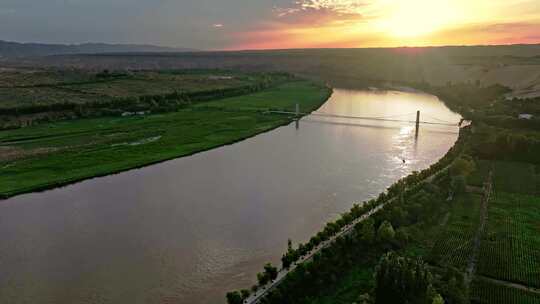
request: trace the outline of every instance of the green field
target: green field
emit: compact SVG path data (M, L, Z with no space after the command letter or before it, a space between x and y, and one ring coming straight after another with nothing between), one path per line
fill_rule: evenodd
M267 109L293 110L297 102L304 111L312 111L319 107L329 96L330 90L326 87L305 81L292 81L258 93L203 103L183 108L171 113L125 117L111 117L92 119L85 119L45 124L19 129L0 132L0 192L0 196L6 197L26 192L53 187L96 176L109 174L199 152L237 141L271 129L291 121L291 117L262 113Z
M540 197L515 193L497 192L489 203L488 212L488 223L481 244L478 270L479 274L501 280L522 284L533 287L540 287Z
M511 192L527 194L537 194L537 181L540 177L536 174L535 165L530 163L499 161L494 162L493 180L495 189L500 192Z
M473 240L478 228L480 218L481 196L477 194L465 194L456 198L449 213L447 223L438 231L437 239L428 257L431 262L442 265L450 265L461 269L465 269L473 251Z

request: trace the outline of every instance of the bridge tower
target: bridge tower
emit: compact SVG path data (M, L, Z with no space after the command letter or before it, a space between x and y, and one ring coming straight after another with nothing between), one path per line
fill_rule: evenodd
M416 117L416 127L415 136L418 137L419 130L420 120L420 112L418 109Z

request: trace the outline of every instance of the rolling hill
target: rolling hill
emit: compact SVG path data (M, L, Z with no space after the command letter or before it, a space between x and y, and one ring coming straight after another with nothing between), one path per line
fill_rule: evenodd
M41 56L58 55L81 54L115 53L132 52L144 53L145 52L181 52L196 51L192 49L166 47L151 45L123 44L90 43L78 44L53 44L31 43L24 43L5 41L0 40L0 57L18 57Z

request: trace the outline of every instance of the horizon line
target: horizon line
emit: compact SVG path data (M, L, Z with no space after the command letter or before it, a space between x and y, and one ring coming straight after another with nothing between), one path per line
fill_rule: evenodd
M124 43L112 42L94 42L62 43L36 42L25 42L5 40L0 39L1 42L24 44L38 44L51 45L78 46L92 44L102 44L116 46L139 46L154 47L174 49L184 49L188 50L187 53L208 52L241 52L274 51L307 50L344 50L367 49L399 49L408 48L412 49L431 48L464 47L486 47L509 46L540 46L540 41L531 43L501 43L469 44L452 44L430 45L412 45L390 46L340 47L300 47L282 48L278 47L274 48L230 48L202 49L184 46L174 46L158 44L129 42ZM152 52L143 52L147 54Z

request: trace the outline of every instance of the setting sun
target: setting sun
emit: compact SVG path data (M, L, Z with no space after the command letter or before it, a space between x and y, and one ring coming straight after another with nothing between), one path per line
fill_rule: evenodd
M534 42L538 40L537 30L540 25L540 15L537 4L534 0L519 0L515 1L497 0L374 0L365 1L349 0L298 0L289 5L275 6L273 18L257 23L255 27L232 33L234 40L226 49L263 49L319 47L386 47L409 46L427 46L461 44L505 44Z
M378 22L378 27L384 32L392 36L399 37L416 37L436 32L446 27L455 22L458 22L462 17L453 6L451 1L411 0L413 1L384 1L382 10L384 13Z

